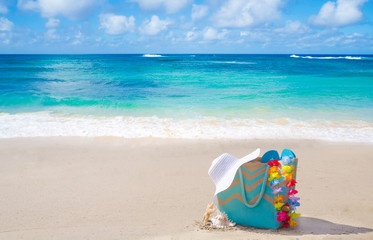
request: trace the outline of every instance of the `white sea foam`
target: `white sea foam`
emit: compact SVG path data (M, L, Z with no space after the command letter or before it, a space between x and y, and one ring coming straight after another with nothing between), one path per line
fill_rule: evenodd
M338 56L340 57L334 56L317 57L313 56L302 56L294 55L294 54L289 57L295 58L312 59L323 59L327 60L336 59L341 59L356 60L360 60L363 58L361 57L345 56Z
M86 136L90 137L99 136L115 136L127 138L145 138L149 137L160 138L212 139L224 138L237 139L314 139L334 141L365 142L373 143L373 124L362 121L333 121L317 120L303 121L291 119L277 119L273 120L249 119L233 119L229 120L214 118L186 119L178 119L151 117L126 117L122 116L114 117L70 116L52 114L45 112L38 112L36 113L10 114L4 113L0 115L0 138L27 137L50 136Z
M143 57L164 57L162 55L154 54L144 54Z
M361 57L356 57L347 56L344 58L348 59L355 60L361 60Z

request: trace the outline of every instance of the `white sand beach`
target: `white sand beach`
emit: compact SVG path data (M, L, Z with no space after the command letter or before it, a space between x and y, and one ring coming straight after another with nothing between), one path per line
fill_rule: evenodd
M91 138L85 137L40 137L38 138L17 138L0 140L0 239L134 239L373 239L373 194L371 184L371 165L373 149L372 144L346 143L339 143L305 140L214 140L127 139L110 137ZM275 149L290 148L296 153L299 160L297 180L301 206L298 211L303 215L299 218L299 225L293 229L271 230L239 227L226 231L200 229L198 225L202 218L206 205L212 201L214 186L207 174L211 161L222 153L227 152L238 157L246 155L257 147L261 148L262 155L266 150Z

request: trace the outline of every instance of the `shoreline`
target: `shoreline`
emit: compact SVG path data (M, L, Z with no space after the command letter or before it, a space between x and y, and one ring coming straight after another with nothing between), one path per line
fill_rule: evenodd
M373 143L373 122L358 120L319 120L315 119L301 120L286 118L260 119L254 118L236 118L228 119L212 117L199 117L187 119L150 117L141 117L117 116L110 117L88 116L69 116L44 112L36 113L10 114L0 114L0 138L35 137L111 137L121 137L129 139L153 138L172 139L204 139L208 140L223 139L241 140L248 139L279 140L283 139L292 140L303 139L336 142L355 142L359 143L368 142Z
M241 144L255 142L262 144L268 145L270 143L281 142L280 146L284 146L289 143L291 144L295 144L300 141L302 142L306 142L310 144L342 145L348 146L352 145L356 148L358 145L367 146L373 145L373 142L366 142L344 141L339 141L316 139L296 138L292 139L286 138L253 138L247 139L225 138L214 138L210 139L196 138L170 138L148 137L135 137L131 138L120 136L26 136L24 137L0 137L0 144L4 144L1 142L14 141L38 141L51 140L57 143L62 139L67 139L80 142L86 142L87 140L91 143L93 142L100 141L104 142L109 141L126 143L131 142L140 142L145 141L149 144L152 143L156 143L157 141L166 142L168 141L173 142L181 142L185 141L190 143L197 142L205 142L209 144L217 143L231 144L241 142ZM262 150L260 154L263 154Z
M0 139L0 157L3 165L0 171L0 189L3 196L0 200L0 239L64 239L68 238L113 239L238 239L250 238L263 239L324 239L373 239L373 209L370 201L373 197L370 187L370 168L373 152L371 143L343 143L311 140L235 140L227 139L205 140L167 139L146 138L142 139L127 139L116 137L37 137ZM249 228L238 228L228 231L208 231L199 229L195 222L201 220L206 206L212 199L214 186L206 173L213 159L226 152L238 157L246 155L257 147L261 147L261 155L266 151L272 149L281 150L286 147L292 149L300 160L297 177L301 207L299 211L302 215L299 226L293 229L268 230Z

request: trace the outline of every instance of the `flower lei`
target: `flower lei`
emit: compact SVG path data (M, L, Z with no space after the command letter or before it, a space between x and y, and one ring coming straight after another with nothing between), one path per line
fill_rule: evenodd
M295 227L298 223L293 220L301 215L299 213L295 213L296 207L300 206L299 202L300 198L294 196L299 192L294 189L297 182L293 178L295 174L294 167L294 162L292 157L285 156L280 159L281 163L277 160L269 161L268 164L270 167L268 172L269 176L268 180L273 191L272 192L275 196L274 206L277 210L277 221L281 222L283 223L283 227L287 228L288 226ZM288 200L284 203L283 195L279 194L282 192L289 194ZM284 180L288 181L285 187L278 187L279 183Z

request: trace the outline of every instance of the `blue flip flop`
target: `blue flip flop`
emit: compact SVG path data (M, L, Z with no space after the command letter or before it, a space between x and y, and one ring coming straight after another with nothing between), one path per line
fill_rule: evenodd
M296 158L295 154L289 149L283 149L281 156L281 160L284 156L286 156L290 158Z
M280 159L279 154L276 150L271 150L269 151L268 151L262 156L261 161L263 163L268 163L266 162L271 161L275 159L279 160Z

